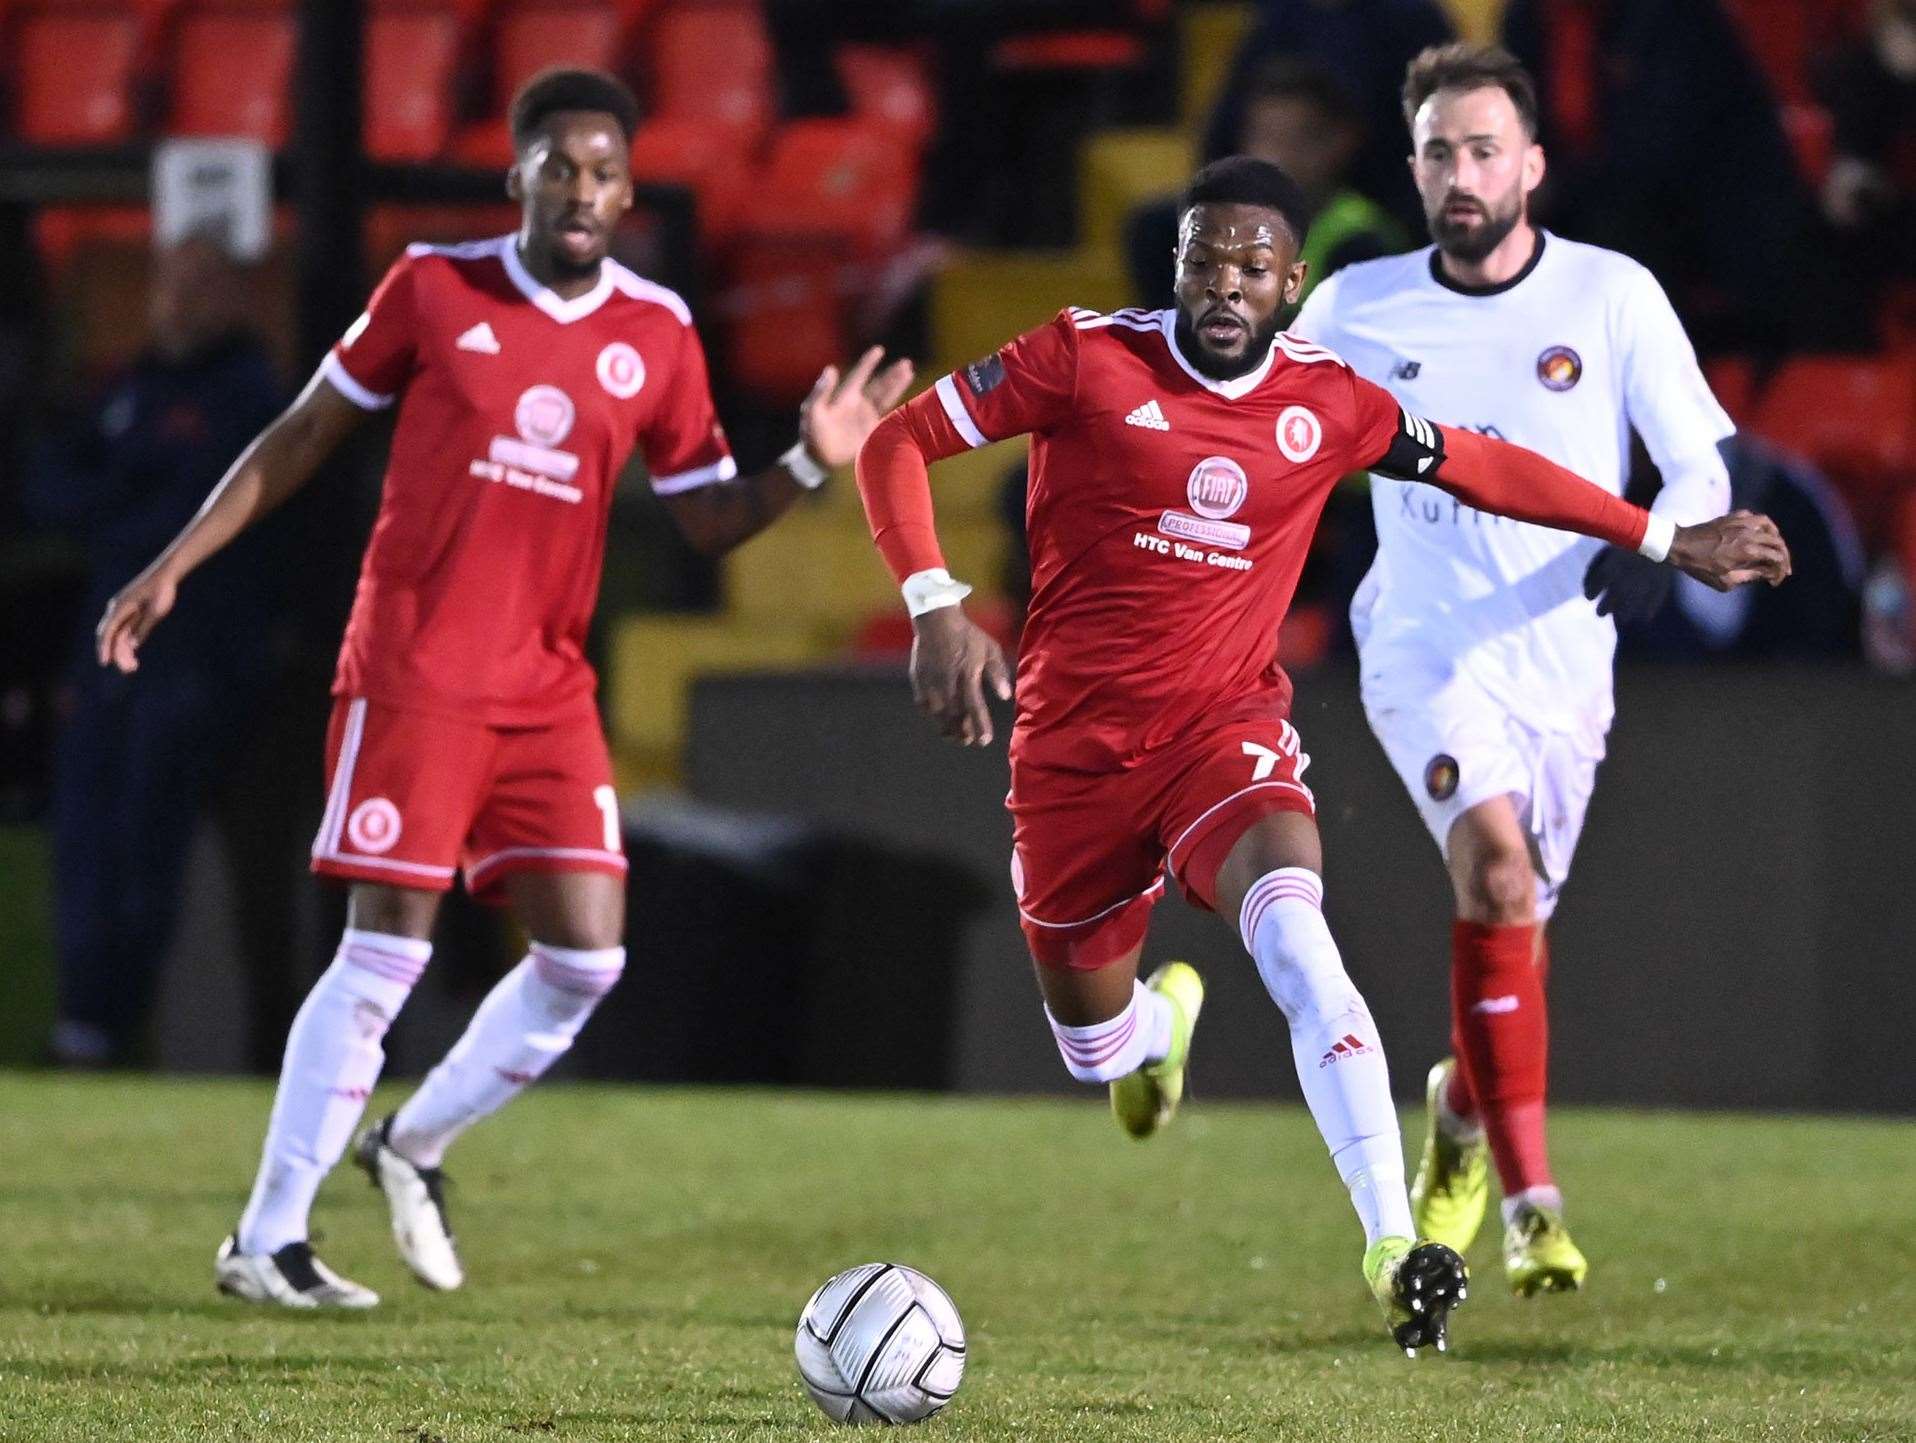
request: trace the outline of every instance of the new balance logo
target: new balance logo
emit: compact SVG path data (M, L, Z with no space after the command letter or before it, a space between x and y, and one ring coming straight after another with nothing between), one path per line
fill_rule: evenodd
M1513 1013L1520 1008L1520 999L1515 994L1483 998L1471 1006L1471 1012L1492 1015Z
M1322 1055L1319 1065L1320 1070L1335 1062L1354 1056L1375 1051L1372 1046L1352 1034L1347 1034Z
M1124 423L1160 431L1168 431L1172 428L1163 414L1157 401L1152 399L1137 407L1126 416Z
M456 348L461 350L493 355L501 354L501 346L489 324L482 321L461 334L456 341Z

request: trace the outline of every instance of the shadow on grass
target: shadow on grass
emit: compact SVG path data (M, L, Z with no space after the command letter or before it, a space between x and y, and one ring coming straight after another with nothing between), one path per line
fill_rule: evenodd
M1842 1377L1907 1379L1907 1361L1878 1352L1823 1350L1783 1345L1724 1345L1640 1342L1595 1344L1561 1340L1533 1341L1495 1338L1460 1344L1452 1354L1459 1362L1489 1364L1545 1364L1555 1367L1621 1366L1763 1374L1767 1376L1798 1376L1820 1382Z
M283 1381L302 1384L311 1381L311 1375L392 1373L395 1360L389 1356L275 1354L260 1356L217 1355L144 1362L125 1362L114 1360L24 1360L0 1364L0 1377L45 1382L95 1382L206 1385L227 1381Z

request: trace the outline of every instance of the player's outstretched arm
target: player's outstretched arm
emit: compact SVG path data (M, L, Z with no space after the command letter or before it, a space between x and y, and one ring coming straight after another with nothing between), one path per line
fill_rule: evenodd
M915 703L936 721L945 736L964 745L988 745L994 737L985 688L1001 700L1011 697L1010 670L1000 645L965 615L961 602L971 589L949 576L935 532L928 463L963 451L969 446L930 391L888 415L870 434L858 456L857 479L876 545L898 581L915 629L910 672Z
M851 463L881 417L901 400L913 377L912 361L903 357L878 370L883 348L873 347L842 377L837 366L827 366L800 407L800 440L773 465L754 474L664 497L668 510L691 545L707 555L722 555L770 525L806 491L818 487L830 470Z
M1693 526L1680 526L1629 503L1526 448L1467 431L1406 417L1405 433L1375 470L1404 479L1429 481L1479 509L1523 521L1578 532L1671 565L1722 592L1756 580L1778 585L1791 573L1788 547L1770 518L1741 511Z
M241 453L196 514L160 555L111 598L95 631L99 663L129 673L137 669L139 646L173 607L179 585L197 567L297 491L366 413L317 373L298 398Z

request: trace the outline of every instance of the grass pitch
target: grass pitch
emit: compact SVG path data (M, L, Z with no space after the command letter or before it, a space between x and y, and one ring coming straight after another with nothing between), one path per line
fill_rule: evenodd
M1199 1103L1152 1144L1128 1143L1099 1104L555 1087L533 1093L460 1144L451 1203L472 1280L462 1294L434 1296L412 1284L391 1250L381 1203L357 1172L342 1168L320 1197L324 1257L386 1296L372 1315L296 1317L217 1298L209 1266L251 1176L269 1093L254 1083L0 1076L0 1440L378 1440L389 1443L836 1438L794 1379L790 1333L809 1290L837 1269L881 1257L913 1263L948 1287L968 1323L971 1368L955 1403L922 1436L954 1440L1916 1439L1916 1213L1909 1190L1916 1129L1910 1123L1562 1112L1554 1134L1578 1238L1593 1260L1590 1291L1523 1303L1504 1292L1492 1237L1479 1240L1471 1300L1455 1319L1452 1354L1407 1362L1391 1350L1357 1273L1362 1241L1308 1119L1300 1110Z

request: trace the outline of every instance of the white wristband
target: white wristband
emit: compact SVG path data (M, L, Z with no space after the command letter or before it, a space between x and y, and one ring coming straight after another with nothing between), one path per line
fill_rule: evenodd
M1675 523L1667 517L1653 512L1649 514L1645 534L1638 547L1639 554L1655 562L1665 562L1674 542L1676 531Z
M779 463L786 468L796 483L807 490L816 490L828 479L830 472L806 450L803 440L796 442L779 457Z
M903 583L901 590L910 616L915 618L934 610L957 605L973 591L970 586L954 579L945 568L934 568L914 573Z

